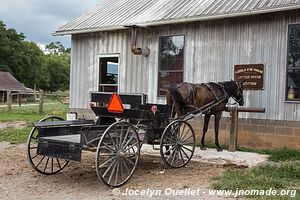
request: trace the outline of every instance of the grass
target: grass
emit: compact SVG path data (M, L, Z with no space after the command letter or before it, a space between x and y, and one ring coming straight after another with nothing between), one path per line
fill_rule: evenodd
M38 112L38 105L34 106L28 106L14 107L13 106L12 111L8 112L7 113L6 108L0 108L0 122L19 121L27 121L27 125L25 128L19 129L15 128L11 128L5 129L0 131L0 141L5 141L9 142L13 144L18 144L26 142L28 136L32 128L32 127L31 123L37 121L38 121L43 118L50 115L56 115L65 118L65 116L68 111L68 105L65 105L58 103L54 104L48 104L44 105L44 113L40 114Z
M277 162L282 161L296 161L296 160L300 161L300 150L287 148L287 147L276 149L257 149L241 147L239 147L238 146L237 151L250 152L261 154L269 155L268 160L271 161ZM209 148L216 148L215 144L209 142L204 145ZM228 145L220 145L223 149L227 150L229 149ZM200 147L200 144L196 144L197 147Z
M37 121L42 118L51 115L57 115L63 117L64 117L68 110L68 106L58 103L54 104L48 104L44 105L44 112L43 114L39 114L38 109L39 109L38 105L30 106L12 107L12 111L7 112L6 108L0 108L0 122L17 121L27 121L32 122Z
M261 150L246 148L239 148L238 150L240 151L253 152L261 154L265 154L270 155L268 158L268 160L276 162L283 161L291 161L300 160L300 150L292 149L290 149L286 147L278 149L271 149Z
M219 190L232 190L234 191L238 189L251 190L269 190L270 188L278 190L285 189L293 190L297 190L297 195L294 199L300 199L300 164L296 162L291 162L287 163L277 163L273 165L269 165L259 166L242 170L232 170L232 169L225 171L223 175L213 178L214 181L212 185L213 188ZM258 199L290 199L292 196L246 196Z
M32 127L29 126L21 129L19 129L12 128L6 129L1 131L0 136L0 141L6 141L11 143L12 144L20 144L26 142L29 134L32 128Z

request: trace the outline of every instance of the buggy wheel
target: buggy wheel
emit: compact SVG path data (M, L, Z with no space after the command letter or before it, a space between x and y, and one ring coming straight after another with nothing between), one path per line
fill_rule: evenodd
M124 121L120 121L113 124L106 129L101 138L98 144L96 155L96 172L100 180L105 184L111 187L118 187L126 183L130 179L134 172L138 162L140 154L140 144L137 131L135 127L129 123Z
M37 152L37 148L39 135L38 131L36 127L33 127L29 135L27 142L27 157L29 162L33 169L40 173L48 175L54 174L60 171L67 165L69 161L64 159L50 157L42 155L38 155ZM47 117L42 119L38 122L53 121L60 121L64 120L63 118L55 116L49 116Z
M194 131L192 127L188 122L181 120L176 120L169 124L165 129L162 135L160 143L160 153L163 160L166 164L173 168L179 168L185 166L189 162L192 157L194 153L195 147L195 136Z

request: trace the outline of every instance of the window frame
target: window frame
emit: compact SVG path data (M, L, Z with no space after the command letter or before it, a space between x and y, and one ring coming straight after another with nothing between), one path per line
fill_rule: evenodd
M299 22L291 23L290 22L287 26L286 37L286 55L285 72L285 90L284 95L285 95L284 99L286 103L300 103L300 97L296 99L288 99L288 70L289 56L290 40L289 42L290 31L290 27L296 25L300 26L300 20Z
M120 58L120 56L121 58L120 53L109 53L107 54L98 54L97 57L97 87L96 91L100 91L100 87L103 86L114 86L116 85L117 89L117 92L120 92L120 85L121 87L120 82L121 84L120 77L120 72L121 72L120 67L120 63L121 63ZM103 84L100 83L101 79L100 74L100 59L103 58L109 58L111 57L117 57L118 59L118 83L116 84Z
M160 98L164 98L167 96L165 95L161 95L160 92L160 81L159 76L160 72L182 73L182 81L184 81L185 77L185 73L184 75L185 69L185 65L186 43L186 34L182 33L178 33L176 34L169 34L159 35L158 38L158 55L157 62L158 60L157 78L157 97ZM161 38L164 37L173 37L175 36L183 36L183 51L184 49L183 56L183 63L182 70L160 70L160 66L161 62L160 57Z

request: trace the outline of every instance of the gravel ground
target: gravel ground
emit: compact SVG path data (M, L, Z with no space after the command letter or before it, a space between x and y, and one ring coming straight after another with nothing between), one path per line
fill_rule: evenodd
M94 153L88 152L83 154L82 162L72 162L61 172L55 175L47 176L38 173L33 170L27 162L26 153L26 148L25 144L14 146L1 143L0 154L0 199L73 199L106 199L143 199L148 197L141 195L134 196L128 195L115 195L112 193L124 193L129 190L132 192L144 190L146 192L150 189L156 189L155 199L207 199L216 200L225 198L214 196L209 196L208 191L212 176L220 175L227 167L221 165L197 162L192 161L186 167L179 169L170 169L166 167L158 156L142 154L138 166L134 175L124 187L112 190L100 182L96 175L94 164ZM164 195L165 192L170 192L170 188L173 191L179 190L186 192L193 190L199 190L198 196L178 195Z
M195 150L192 160L194 161L220 165L235 165L235 166L240 168L247 167L251 167L262 164L267 162L268 155L256 154L258 153L242 152L238 151L234 152L230 152L226 150L219 152L215 149L211 149L207 148L206 150L202 150L201 151L199 147L196 147ZM151 154L152 155L158 155L159 157L159 151L153 150L152 146L150 145L143 145L142 149L143 153Z

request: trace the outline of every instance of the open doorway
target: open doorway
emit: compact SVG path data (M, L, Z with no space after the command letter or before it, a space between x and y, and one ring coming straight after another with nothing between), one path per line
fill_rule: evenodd
M117 55L103 55L105 56L100 56L99 61L99 86L98 90L101 92L118 92L119 69L119 56Z

